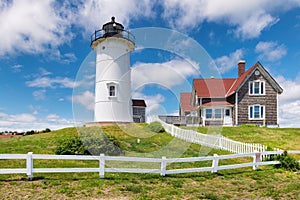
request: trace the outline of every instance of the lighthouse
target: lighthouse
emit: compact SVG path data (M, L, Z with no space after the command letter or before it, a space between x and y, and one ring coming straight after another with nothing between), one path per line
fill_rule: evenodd
M96 53L95 101L94 112L94 122L105 123L124 123L133 122L131 91L131 80L130 57L130 52L134 50L135 45L134 41L134 37L130 32L125 30L123 25L115 21L115 17L112 17L110 22L104 24L101 30L96 30L91 37L91 46Z

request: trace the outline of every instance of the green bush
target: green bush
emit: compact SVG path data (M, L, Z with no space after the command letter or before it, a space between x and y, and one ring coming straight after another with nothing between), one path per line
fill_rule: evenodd
M162 125L160 124L162 123L157 122L153 122L151 123L146 127L149 129L154 132L158 133L165 132L165 131Z
M47 133L52 131L48 128L44 129L46 130L42 130L42 133Z
M107 138L106 136L100 135L95 135L89 134L82 137L82 139L84 144L87 148L89 152L93 155L99 155L103 153L103 154L111 156L115 156L124 155L124 153L120 147L119 145L119 141L115 139L111 138L112 139L114 139L112 141Z
M56 149L55 148L55 153L61 155L100 155L100 153L107 155L113 156L124 155L124 152L120 149L119 145L119 141L114 138L110 138L114 141L110 141L104 134L93 134L87 133L89 134L85 134L80 137L75 137L67 138L63 140L59 141L59 143Z
M262 159L264 160L262 161L274 161L276 159L277 155L271 154L266 157ZM266 152L267 151L274 151L274 148L267 146Z
M67 138L60 141L59 142L59 143L55 150L55 153L59 155L88 155L90 154L87 149L82 142L79 137L70 137L72 138Z
M300 170L300 166L298 161L293 157L289 155L288 155L287 151L284 151L284 153L275 157L275 160L281 161L279 162L281 163L275 166L279 168L284 168L291 171L295 171Z

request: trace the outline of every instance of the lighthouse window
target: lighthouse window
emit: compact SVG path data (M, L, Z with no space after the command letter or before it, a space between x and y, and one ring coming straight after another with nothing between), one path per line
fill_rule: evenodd
M110 87L109 85L109 96L112 97L116 96L116 90L115 86L111 85Z

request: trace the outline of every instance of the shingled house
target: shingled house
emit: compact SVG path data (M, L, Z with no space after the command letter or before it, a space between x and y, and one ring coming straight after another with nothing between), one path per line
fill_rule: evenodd
M238 78L222 78L194 79L192 91L191 93L182 93L180 103L180 117L185 118L193 112L193 116L199 118L199 124L206 126L213 125L234 126L232 125L251 124L273 126L278 126L278 95L284 91L275 80L262 65L258 62L246 71L245 70L245 61L239 61L238 66Z

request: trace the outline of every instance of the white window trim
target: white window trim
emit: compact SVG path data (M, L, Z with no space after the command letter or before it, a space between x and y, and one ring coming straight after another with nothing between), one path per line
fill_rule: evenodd
M265 81L257 80L253 80L255 81L249 81L249 85L247 86L249 86L249 90L248 92L250 96L258 96L265 95L265 89L266 91L265 85ZM256 82L260 83L259 84L259 93L257 94L254 93L255 88L254 87ZM261 87L261 86L263 85L263 91ZM251 84L252 86L252 92L251 89Z
M107 90L108 94L108 98L117 98L118 92L118 86L117 88L118 84L119 83L113 82L109 82L108 84L107 82L107 86L108 92ZM115 95L113 96L110 95L110 87L113 86L115 87Z
M265 105L256 104L248 106L248 119L251 120L264 120L265 118L266 109L265 111ZM258 118L253 117L255 116L254 110L255 106L259 106L259 115L260 117ZM252 114L252 118L250 117L251 115L250 116L250 111L251 107L253 112ZM262 113L261 114L261 109L263 106L263 113ZM261 115L263 114L263 116Z
M205 109L204 116L207 121L208 120L223 120L224 116L224 108L218 107L214 108L205 108L204 111ZM211 109L212 111L212 117L211 118L207 118L206 115L206 113L207 109ZM216 115L215 112L216 109L220 109L221 111L221 117L220 118L216 118L215 115Z
M206 120L213 120L213 115L214 117L213 112L213 108L205 108L205 112L204 115ZM207 118L207 110L210 109L212 110L211 115L212 113L212 117L211 118Z

